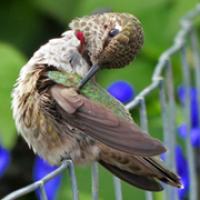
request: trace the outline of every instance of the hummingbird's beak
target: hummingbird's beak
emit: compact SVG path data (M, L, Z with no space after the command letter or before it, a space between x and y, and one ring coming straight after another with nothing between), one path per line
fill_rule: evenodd
M99 64L96 64L92 65L92 66L88 72L83 78L80 82L79 87L78 85L78 90L79 90L93 77L100 68L100 65Z

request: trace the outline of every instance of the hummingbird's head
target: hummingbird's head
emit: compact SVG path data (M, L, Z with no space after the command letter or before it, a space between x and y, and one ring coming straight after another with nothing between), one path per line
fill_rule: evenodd
M143 30L141 24L137 18L130 14L122 13L114 13L110 12L110 13L97 14L76 19L72 20L70 24L70 28L78 32L82 32L84 36L85 48L84 48L88 55L92 64L97 64L102 67L111 68L123 67L133 60L138 51L143 45Z

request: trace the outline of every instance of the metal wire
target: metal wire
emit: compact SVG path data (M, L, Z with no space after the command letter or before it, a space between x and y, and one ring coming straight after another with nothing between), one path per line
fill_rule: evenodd
M98 192L99 186L99 173L98 164L99 163L95 162L92 167L92 192L93 200L98 200L99 198L98 199L99 195L99 190Z
M140 100L140 122L141 128L142 128L144 132L148 133L148 123L147 116L146 105L145 100L146 99L142 98ZM146 195L146 200L153 200L153 196L152 192L148 192L147 190Z
M115 200L122 200L123 199L122 194L121 182L119 178L115 176L113 177L114 181L113 179L114 183L115 193Z
M164 138L164 142L171 151L166 154L166 165L175 171L175 166L174 151L176 142L175 129L175 113L176 109L175 104L174 91L173 74L171 58L178 54L181 56L181 61L183 76L183 83L186 88L186 98L185 117L188 127L188 131L186 143L190 177L190 183L189 200L198 200L197 193L197 187L196 172L194 162L194 153L189 139L190 123L190 90L191 82L190 71L186 53L189 43L191 49L195 72L195 79L198 96L198 101L200 105L200 53L198 43L198 39L195 28L193 26L194 19L200 15L200 3L197 6L181 19L181 27L175 38L173 45L171 47L161 54L158 63L152 76L152 82L138 94L136 98L125 106L130 110L138 106L140 110L140 118L141 128L148 133L148 120L145 99L154 91L158 89L161 108L161 113ZM38 189L41 191L41 200L47 200L47 195L44 186L44 184L65 170L68 169L71 182L73 200L78 200L79 198L78 188L73 162L69 160L63 162L61 166L40 180L21 189L14 191L1 200L14 200ZM97 162L92 167L92 194L93 200L99 200L99 172ZM177 190L167 185L164 194L164 200L178 200ZM123 200L122 194L121 183L118 178L114 177L115 199L118 200ZM153 200L153 194L150 192L146 192L146 200ZM199 114L200 112L200 107L199 105ZM199 120L199 126L200 124L200 118Z

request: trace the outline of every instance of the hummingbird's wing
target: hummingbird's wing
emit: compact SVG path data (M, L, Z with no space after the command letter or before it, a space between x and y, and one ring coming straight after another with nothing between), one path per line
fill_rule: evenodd
M107 108L102 104L92 101L84 96L77 93L74 89L65 87L60 85L54 85L50 91L51 95L58 105L58 112L60 112L62 116L70 125L79 129L91 137L115 149L125 152L137 155L144 156L152 156L160 154L166 151L165 147L161 144L159 140L151 138L151 137L144 133L132 122L119 117L113 113L111 109Z

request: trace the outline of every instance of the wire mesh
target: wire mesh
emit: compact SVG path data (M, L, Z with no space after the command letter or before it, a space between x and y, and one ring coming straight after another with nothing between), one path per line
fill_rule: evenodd
M200 104L200 52L199 50L197 33L194 24L194 20L200 16L200 4L199 4L181 19L180 23L181 27L175 38L173 45L171 47L161 54L158 63L152 76L152 82L137 95L135 99L126 105L126 109L130 110L139 107L140 119L141 128L148 133L148 114L146 106L146 98L157 89L159 96L161 109L162 125L164 137L164 142L169 149L173 152L176 144L175 125L175 109L176 111L174 92L173 68L172 57L178 54L180 58L183 76L183 83L186 89L186 96L185 117L188 126L186 143L187 157L189 165L190 184L189 193L189 200L198 200L197 191L196 169L194 164L195 160L194 153L190 141L189 133L191 128L190 119L190 93L191 81L190 68L187 56L187 49L190 48L192 55L195 76L194 77L195 85L197 89L199 106ZM44 186L44 184L65 170L68 169L71 182L71 187L73 200L79 200L79 195L78 186L73 162L69 160L66 160L55 170L40 180L33 183L25 187L8 194L3 200L14 200L38 189L41 191L41 200L47 200L47 195ZM99 200L99 175L98 164L94 163L92 167L92 200ZM167 185L164 192L164 200L174 200L178 199L177 190ZM123 198L120 179L114 177L113 179L115 191L115 200L122 200ZM165 164L171 169L176 171L174 154L169 151L166 155ZM153 200L153 193L149 192L146 192L146 200ZM199 114L200 112L200 105L199 107Z

